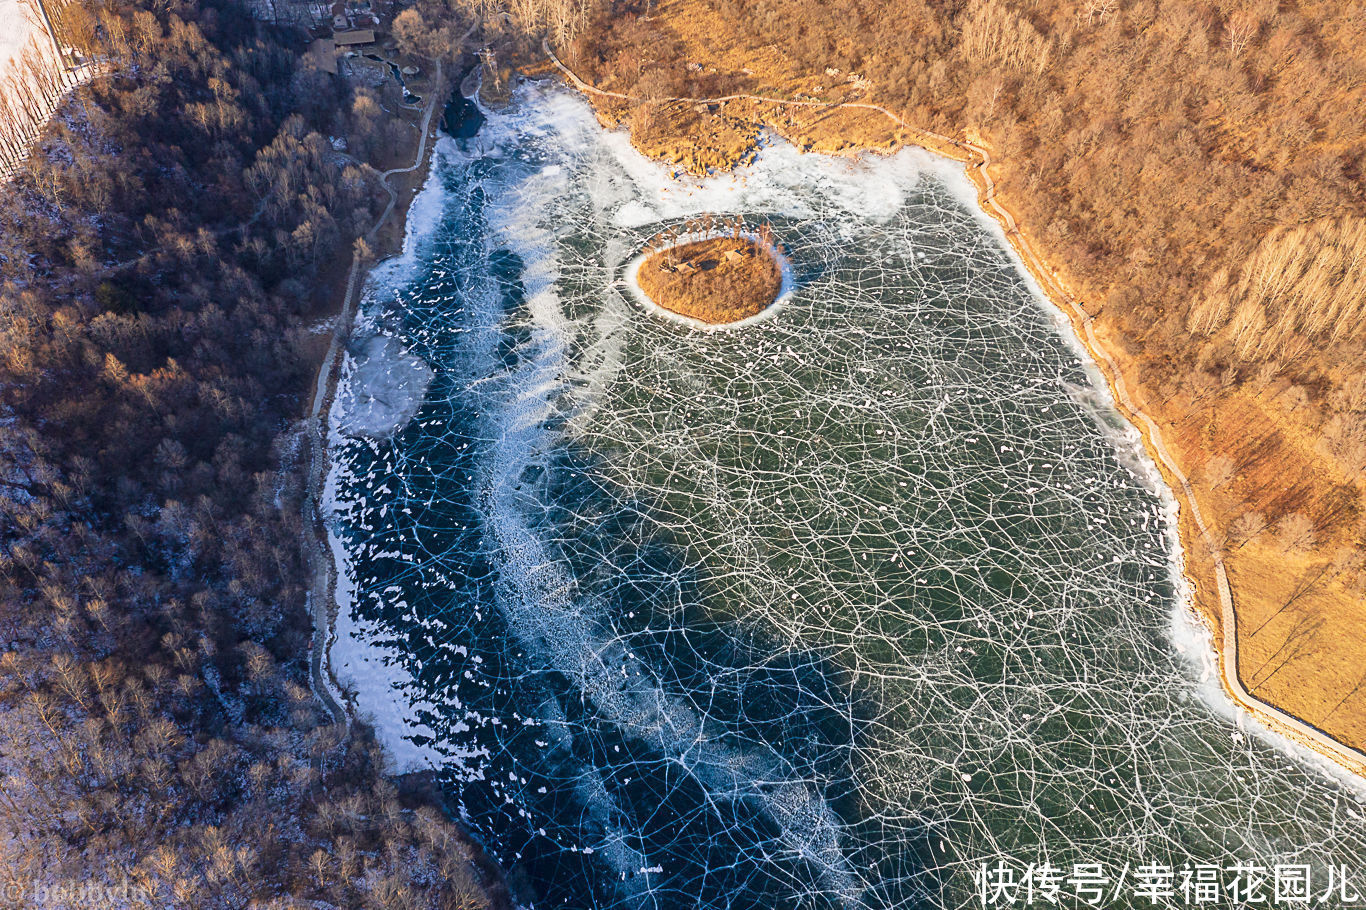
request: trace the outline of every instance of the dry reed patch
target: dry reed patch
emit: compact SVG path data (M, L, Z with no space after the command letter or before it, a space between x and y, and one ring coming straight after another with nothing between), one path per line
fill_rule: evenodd
M1248 691L1358 748L1366 744L1366 670L1359 657L1366 649L1366 601L1360 553L1362 478L1350 454L1325 447L1331 435L1298 421L1300 390L1273 386L1260 389L1223 391L1212 405L1200 407L1181 397L1166 404L1171 411L1186 410L1186 416L1171 426L1166 441L1191 474L1200 508L1224 553L1237 620L1239 674ZM1188 524L1189 511L1182 509L1187 570L1196 576L1200 606L1217 623L1209 556Z
M630 132L633 145L647 156L679 165L694 176L705 176L709 170L724 171L747 161L752 154L758 137L758 127L753 123L717 115L718 106L674 101L643 104L631 114Z
M1292 524L1284 522L1267 528L1239 548L1226 563L1239 617L1239 674L1245 686L1256 695L1358 747L1366 742L1366 669L1359 657L1366 648L1366 606L1350 584L1352 572L1340 555L1329 560L1294 545Z
M725 236L673 245L647 255L640 267L637 278L641 288L652 301L666 310L711 324L729 324L757 315L776 300L782 285L782 271L774 250L746 236Z

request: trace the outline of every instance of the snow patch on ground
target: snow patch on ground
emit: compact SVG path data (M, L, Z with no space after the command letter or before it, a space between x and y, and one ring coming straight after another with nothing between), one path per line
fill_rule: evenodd
M19 0L0 0L0 81L7 76L10 68L31 38L41 37L40 26L31 17L33 9Z

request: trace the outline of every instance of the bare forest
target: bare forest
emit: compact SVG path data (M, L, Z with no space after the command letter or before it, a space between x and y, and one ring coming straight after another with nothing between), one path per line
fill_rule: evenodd
M302 416L321 352L309 325L331 314L355 242L387 201L367 154L393 154L371 96L306 63L307 36L254 21L232 0L81 4L65 5L67 42L99 72L75 88L57 76L17 102L56 109L0 194L0 625L6 645L0 678L0 885L17 906L58 906L64 893L80 906L476 908L499 905L475 850L422 781L390 778L383 754L363 723L335 723L308 686L309 620L303 510L307 445ZM350 137L353 154L338 153L331 137Z

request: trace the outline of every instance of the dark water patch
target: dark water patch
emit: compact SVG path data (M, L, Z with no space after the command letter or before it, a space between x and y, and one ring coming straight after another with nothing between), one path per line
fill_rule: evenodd
M484 116L473 100L465 97L461 90L463 79L456 82L456 86L444 108L441 123L442 130L452 137L459 139L468 139L477 135L484 121Z

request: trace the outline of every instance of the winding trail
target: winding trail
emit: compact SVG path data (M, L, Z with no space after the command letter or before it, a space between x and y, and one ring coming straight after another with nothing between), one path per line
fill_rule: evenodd
M1237 616L1222 550L1207 527L1198 505L1192 484L1171 455L1158 424L1133 399L1117 362L1098 340L1092 319L1035 251L1010 211L996 198L995 185L989 171L992 156L981 142L952 138L915 126L881 105L862 102L832 102L789 100L742 93L716 97L669 97L661 100L701 104L718 104L733 101L822 109L859 109L880 113L920 140L916 145L966 164L969 177L978 188L980 206L1001 225L1013 249L1056 306L1068 316L1077 335L1102 372L1123 415L1135 424L1169 485L1177 492L1178 506L1186 509L1213 561L1221 617L1220 628L1222 643L1217 655L1221 682L1236 705L1275 732L1324 756L1358 777L1366 779L1366 753L1340 742L1322 730L1254 696L1244 687L1237 670ZM582 80L542 41L543 52L573 86L586 94L628 101L643 100L630 95L598 89ZM1197 584L1183 565L1183 571L1193 589Z
M343 299L342 310L335 322L327 352L319 368L307 422L308 458L308 479L302 512L305 525L312 532L308 547L311 581L308 597L312 615L313 629L309 662L310 687L337 724L343 725L342 743L349 736L351 719L341 700L341 693L328 665L330 649L335 638L330 611L336 568L330 549L320 503L327 472L327 430L322 414L334 391L340 353L352 324L361 270L366 264L360 257L353 255ZM444 93L442 66L439 59L435 64L433 84L421 122L419 147L412 165L390 169L380 174L381 185L389 196L388 204L364 238L373 241L396 207L400 195L387 183L391 176L410 173L424 166L431 132L431 121Z

